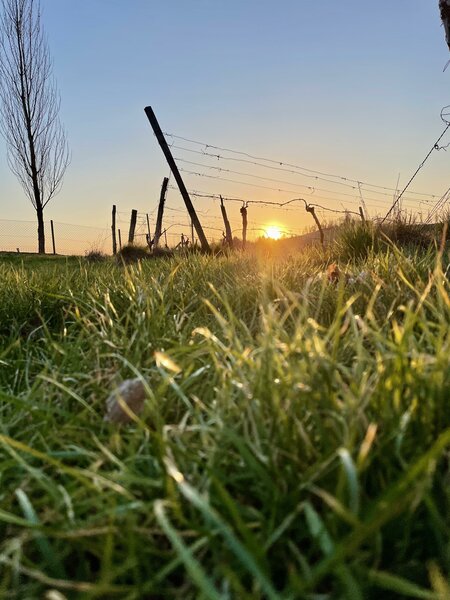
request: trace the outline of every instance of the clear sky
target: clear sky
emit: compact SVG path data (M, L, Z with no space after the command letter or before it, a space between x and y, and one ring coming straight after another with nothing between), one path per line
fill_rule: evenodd
M450 104L450 70L442 72L449 55L439 17L438 0L277 0L42 0L44 26L47 32L62 101L61 118L67 130L72 157L61 193L48 205L46 217L62 222L106 226L113 202L123 214L134 208L152 213L156 205L163 176L169 171L142 109L152 104L164 131L213 144L389 187L405 184L444 127L439 115L443 105ZM293 194L185 174L188 189L263 200L283 201L309 192L304 186L334 190L328 193L313 192L323 206L357 208L356 190L237 162L213 159L174 149L175 156L196 162L290 182L282 184L180 163L185 169L262 186L291 189ZM0 139L0 219L34 219L33 210L7 166L5 143ZM413 186L415 190L441 195L450 185L450 151L435 153ZM287 229L300 229L312 221L302 207L290 212L251 207L248 219L256 225L275 222ZM219 206L212 199L195 199L206 225L221 227ZM365 191L366 203L382 213L390 198ZM169 190L168 207L177 208L184 206L177 192ZM234 225L239 223L239 204L228 205ZM167 222L187 221L183 213L171 212ZM177 142L187 148L202 150L200 146ZM351 196L337 195L339 190Z

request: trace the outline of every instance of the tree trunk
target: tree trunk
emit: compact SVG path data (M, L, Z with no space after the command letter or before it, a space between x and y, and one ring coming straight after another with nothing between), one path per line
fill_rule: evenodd
M38 225L38 254L45 254L45 230L44 226L43 209L39 205L37 209L36 209Z

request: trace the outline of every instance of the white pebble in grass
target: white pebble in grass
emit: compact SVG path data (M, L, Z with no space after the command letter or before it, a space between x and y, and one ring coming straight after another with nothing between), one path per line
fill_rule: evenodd
M138 415L142 412L146 396L146 392L143 383L139 378L124 380L119 387L111 393L106 402L106 414L103 420L112 423L128 423L133 421L130 416L120 404L124 404L129 408L131 413Z

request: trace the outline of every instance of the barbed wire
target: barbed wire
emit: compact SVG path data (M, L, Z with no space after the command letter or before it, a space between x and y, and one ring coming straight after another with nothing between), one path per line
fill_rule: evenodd
M164 135L174 139L178 139L204 147L206 152L208 148L216 150L220 152L226 152L246 157L254 161L266 162L270 164L282 166L301 171L305 171L308 173L313 173L319 179L323 177L336 179L346 183L351 183L367 187L371 187L391 192L396 192L394 188L371 183L341 175L328 173L287 162L270 158L256 156L246 152L234 149L222 147L177 135L173 133L164 132ZM434 199L439 196L435 194L415 191L411 190L410 193L415 195L424 196ZM228 158L220 154L210 155L219 159L224 159Z
M256 203L262 205L282 207L282 210L290 210L286 208L285 209L286 203L280 203L262 200L255 201L240 197L229 197L223 194L222 195L224 199L230 202L237 202L241 203L243 202ZM201 198L209 198L219 200L221 194L204 192L196 190L188 190L188 192L191 196ZM329 198L316 195L313 197L319 200L324 200L332 202L335 202L339 199L333 198ZM380 209L386 209L386 204L366 204L371 208ZM210 177L216 179L225 179L223 178L205 175L206 177ZM408 204L407 208L417 211L417 207L410 207ZM296 190L286 191L288 193L292 193ZM257 186L265 188L269 186ZM171 188L177 190L178 188L173 187ZM276 188L268 188L272 190ZM329 210L333 210L330 207Z
M366 185L370 185L359 181L354 185L340 181L336 181L315 175L311 175L290 169L268 165L249 160L223 156L219 154L213 154L203 151L199 151L176 145L170 146L176 149L219 160L234 161L283 172L320 181L322 181L352 189L359 193L359 197L362 198L362 188ZM391 188L390 193L381 191L377 189L365 190L371 193L391 198L393 192L395 192L394 188ZM436 195L411 192L411 194L421 195L430 197L429 202L433 202L436 197ZM191 164L201 166L208 168L218 168L208 165L203 165L192 161ZM320 190L324 191L337 194L344 194L341 192L332 190ZM315 186L302 186L312 189L310 190L321 189ZM190 162L185 159L178 158L181 162ZM419 201L408 197L411 202ZM248 175L252 177L257 176L241 173L238 174ZM220 170L227 171L226 169L220 168ZM347 194L355 197L356 195ZM439 149L444 149L448 146L444 147ZM233 173L230 169L228 172Z
M180 162L202 167L208 169L213 169L222 172L241 175L258 179L281 183L290 185L294 187L297 185L302 188L305 188L311 191L311 195L316 195L315 191L323 192L352 198L355 203L361 203L361 195L352 194L321 188L317 188L283 180L279 180L275 179L243 172L226 169L210 165L206 165L190 161L180 158L175 158ZM185 173L202 177L213 178L234 183L262 188L283 193L291 193L298 190L286 190L282 188L274 188L267 186L225 178L218 176L214 176L203 173L191 171L181 168L179 170ZM363 203L367 200L371 202L376 202L380 206L386 207L382 200L377 198L366 197ZM409 201L419 205L422 203L431 203L434 201L423 199L421 200L409 199ZM335 198L329 198L321 196L322 199L334 201L339 200Z

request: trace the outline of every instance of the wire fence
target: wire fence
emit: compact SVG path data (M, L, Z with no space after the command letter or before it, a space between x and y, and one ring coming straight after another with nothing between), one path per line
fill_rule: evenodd
M450 128L449 112L445 106L441 113L445 128L407 183L399 190L400 176L395 188L334 172L325 171L282 159L258 155L238 149L220 146L172 133L165 133L181 173L207 239L210 243L221 243L225 236L221 207L224 202L233 238L242 236L242 211L244 206L248 226L248 241L268 236L267 231L274 228L280 237L305 237L306 230L313 226L311 216L319 229L325 229L344 219L360 218L381 223L393 216L403 214L412 215L414 220L425 225L437 222L450 211L450 188L443 194L412 190L411 184L434 152L447 149L450 145L439 145ZM99 251L106 254L112 254L111 226L100 227L53 222L53 233L49 220L45 224L46 252L53 253L53 241L57 255L83 255L90 251ZM167 185L160 244L174 249L187 240L193 245L197 238L178 186ZM36 221L0 220L0 251L17 252L36 252L38 243ZM138 211L134 239L135 244L146 245L154 238L157 204L150 213ZM122 212L119 208L116 218L118 248L129 242L130 212Z
M232 236L239 239L242 234L242 212L245 208L248 241L271 235L266 232L274 228L278 237L304 237L312 216L320 231L342 220L358 218L382 222L394 212L411 214L419 223L428 224L434 222L450 209L450 189L443 196L411 190L410 185L433 152L447 148L438 144L450 128L450 123L446 121L446 128L403 189L394 188L317 170L271 158L256 156L246 152L217 146L172 134L166 134L171 140L170 146L177 151L176 161L189 167L178 169L185 175L188 190L206 237L210 243L221 243L225 237L221 206L225 203ZM64 255L82 255L94 250L107 254L112 254L112 234L110 225L99 227L56 222L46 221L45 226L46 252ZM197 237L177 186L167 185L160 245L171 248L195 243ZM15 252L37 252L37 221L0 220L0 251ZM133 243L145 246L154 238L157 206L149 213L138 211ZM131 211L124 212L119 210L116 215L117 240L119 248L127 244L129 237ZM195 183L200 177L203 182L206 189L198 190ZM317 237L317 231L311 237Z
M56 255L84 255L91 251L97 251L107 254L112 254L112 236L111 227L99 227L65 223L54 221L53 226L53 231ZM36 253L38 248L37 221L12 220L0 219L0 252ZM168 213L167 217L164 221L161 241L161 245L173 248L179 244L182 236L192 244L192 233L194 233L194 243L196 235L192 230L191 222L185 216L186 212L177 209L175 214ZM151 239L154 234L154 222L147 220L147 213L138 213L136 228L134 236L134 243L143 246L147 244L149 231ZM128 243L130 216L128 212L118 212L117 221L117 244L123 246ZM210 242L222 241L222 228L213 224L205 227L206 234ZM53 254L53 242L51 222L45 220L45 247L48 254Z
M111 253L111 230L107 228L95 227L58 222L54 222L53 227L56 253L64 255L83 255L92 250L97 250L106 254ZM37 221L6 220L2 219L0 223L0 252L11 252L32 253L37 252L38 245L37 226ZM50 220L44 223L46 253L53 253L52 233Z

